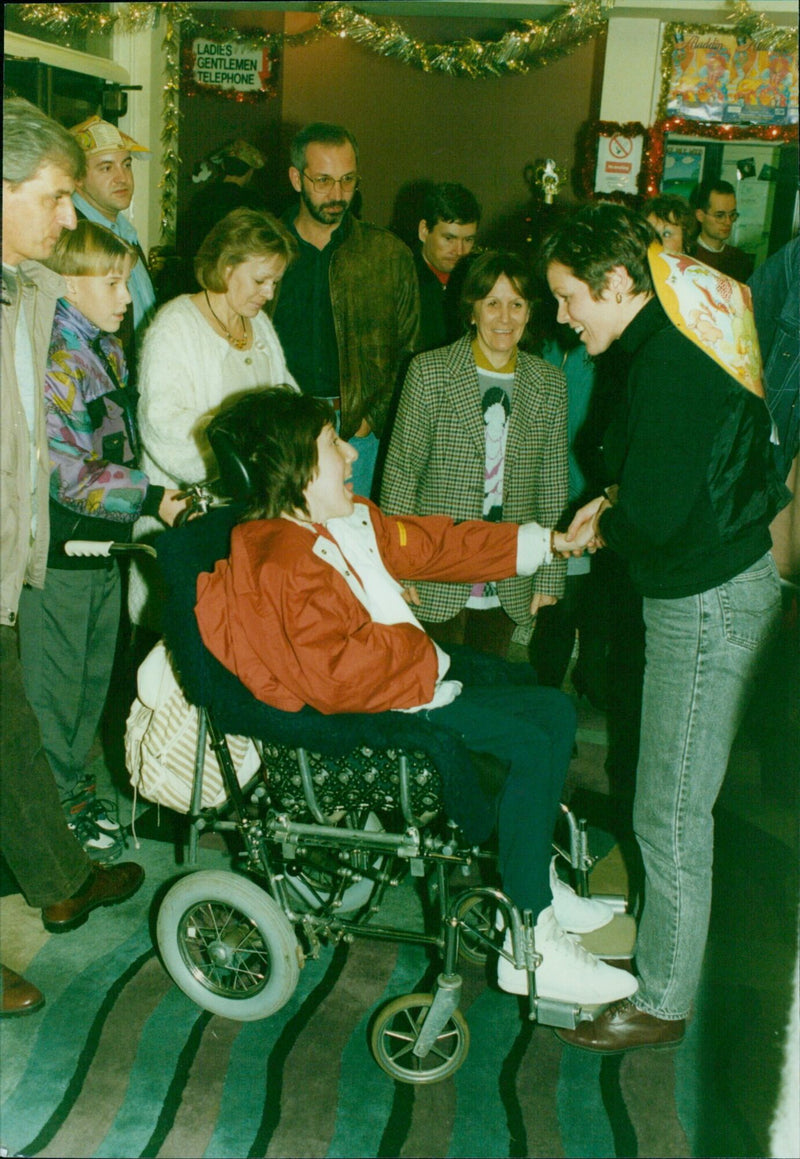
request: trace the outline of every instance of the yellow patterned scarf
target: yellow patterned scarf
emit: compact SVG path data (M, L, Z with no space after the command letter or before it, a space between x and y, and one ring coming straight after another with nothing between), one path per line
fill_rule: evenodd
M648 249L648 259L657 296L669 319L684 335L701 348L728 373L749 391L763 399L762 364L749 288L692 257L665 252L655 241Z

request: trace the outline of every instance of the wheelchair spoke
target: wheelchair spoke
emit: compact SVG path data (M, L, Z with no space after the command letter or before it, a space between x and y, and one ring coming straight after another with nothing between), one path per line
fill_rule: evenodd
M209 902L201 904L186 913L183 924L184 950L188 965L197 976L204 978L207 984L219 993L247 995L261 990L270 976L271 958L260 932L250 919L230 905Z
M401 1047L395 1050L387 1049L387 1055L393 1062L397 1062L405 1057L410 1056L412 1063L418 1064L419 1060L413 1054L413 1046L414 1044L412 1040L405 1040L405 1044ZM388 1039L395 1038L400 1038L400 1036L395 1036L388 1032L385 1037Z
M417 1035L413 1035L395 1028L388 1028L385 1032L386 1037L401 1042L413 1044L416 1040Z
M432 1045L429 1053L434 1054L446 1062L451 1058L458 1041L458 1036L457 1031L453 1030L449 1032L442 1031ZM444 1049L445 1043L448 1049Z

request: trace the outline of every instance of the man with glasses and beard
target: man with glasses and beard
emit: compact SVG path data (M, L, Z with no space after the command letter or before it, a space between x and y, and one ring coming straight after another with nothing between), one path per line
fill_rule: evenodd
M696 186L692 193L691 200L700 229L696 242L695 253L697 259L726 275L740 282L746 282L754 271L754 258L743 250L727 243L738 216L735 188L729 182L718 179L709 179Z
M381 437L393 391L416 345L419 317L418 287L412 253L393 233L357 219L351 209L359 183L357 142L351 133L341 126L320 122L308 125L296 135L291 145L289 179L300 200L283 217L299 243L299 256L283 278L274 319L290 370L304 392L329 399L337 413L340 435L351 442L358 452L353 481L356 494L369 496Z

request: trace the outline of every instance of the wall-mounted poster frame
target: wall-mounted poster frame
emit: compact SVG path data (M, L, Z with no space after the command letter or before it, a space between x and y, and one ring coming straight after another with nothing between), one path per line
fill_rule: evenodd
M798 123L798 52L782 45L765 46L728 29L709 26L687 26L669 23L665 25L662 46L662 84L658 113L659 118L675 116L690 120L731 125L788 125Z
M636 200L643 194L644 164L648 138L648 129L639 122L622 123L607 121L597 121L586 124L581 132L578 147L582 162L579 182L583 195L590 198L625 201Z
M671 116L659 121L647 130L640 122L622 123L603 121L587 123L581 132L578 143L578 154L582 159L578 183L583 197L595 200L614 200L636 204L661 192L665 165L665 150L670 149L672 157L677 157L679 149L695 150L695 169L701 169L700 152L704 146L694 141L674 141L675 137L696 138L723 143L745 140L797 145L798 131L795 125L720 125ZM635 190L630 194L625 188L602 192L596 188L599 160L606 153L600 149L601 137L604 143L616 137L641 138L641 165L636 176Z

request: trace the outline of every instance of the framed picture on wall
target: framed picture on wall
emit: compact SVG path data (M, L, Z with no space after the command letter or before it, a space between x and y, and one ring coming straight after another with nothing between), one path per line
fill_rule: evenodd
M664 79L659 112L660 117L674 116L711 123L769 125L797 124L798 120L798 52L787 49L765 49L732 33L695 27L666 24L662 52L662 75Z
M649 131L639 122L621 123L606 121L590 122L582 129L579 150L583 158L581 182L585 195L591 197L618 198L623 201L640 196L644 169L643 163Z
M661 193L680 196L688 200L690 194L694 187L702 180L704 172L706 147L702 143L680 144L673 142L667 142L664 149L663 173L661 183Z

